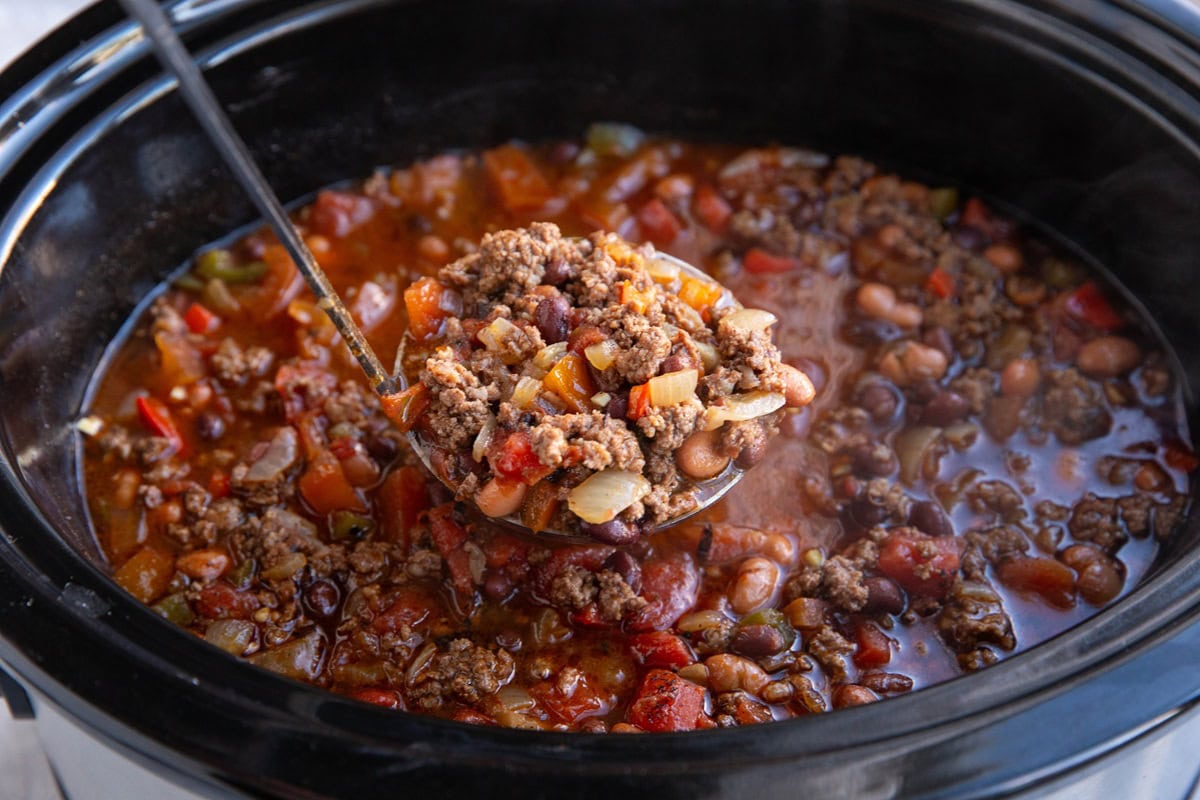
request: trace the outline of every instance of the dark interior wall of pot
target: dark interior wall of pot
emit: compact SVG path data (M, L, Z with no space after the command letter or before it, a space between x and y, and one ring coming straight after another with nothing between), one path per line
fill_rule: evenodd
M209 74L281 196L297 199L328 183L367 174L377 164L404 164L448 147L479 147L514 137L577 135L592 120L616 119L661 131L708 139L781 142L865 155L920 176L949 180L982 190L1042 220L1109 266L1149 307L1182 354L1193 383L1200 367L1195 348L1193 257L1200 249L1200 165L1170 127L1193 98L1154 96L1153 76L1118 52L1082 37L1063 39L1051 18L1002 3L926 2L658 2L554 3L535 0L371 3L316 27L298 25L243 52L232 51ZM5 446L18 460L40 505L59 528L87 541L73 477L73 439L66 424L77 413L89 373L137 301L196 248L251 220L251 209L229 181L176 98L167 96L96 131L32 216L0 278L0 378L6 398L0 416ZM0 184L5 202L12 203L16 188ZM1147 105L1176 105L1162 114Z

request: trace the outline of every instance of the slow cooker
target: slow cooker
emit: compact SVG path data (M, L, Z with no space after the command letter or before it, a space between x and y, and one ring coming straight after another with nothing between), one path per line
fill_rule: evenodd
M13 703L28 695L57 777L70 797L200 796L371 797L450 795L725 797L875 797L1098 796L1174 798L1192 793L1200 761L1191 743L1200 732L1200 527L1193 516L1134 592L1087 622L998 666L887 702L768 726L648 737L571 735L478 728L369 707L247 667L164 621L116 588L91 537L80 491L75 427L88 379L137 301L198 246L251 221L254 215L115 2L101 2L66 24L0 76L0 660L15 681L4 684ZM654 0L572 3L543 0L323 0L187 0L170 4L175 19L276 190L298 200L324 185L451 148L579 133L591 121L612 119L695 138L783 142L864 155L909 174L955 181L1029 216L1113 270L1173 345L1189 384L1200 382L1200 280L1200 9L1181 0L808 0Z

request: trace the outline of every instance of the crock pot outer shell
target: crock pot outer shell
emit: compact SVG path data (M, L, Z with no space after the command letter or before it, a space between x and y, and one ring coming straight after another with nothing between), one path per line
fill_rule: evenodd
M472 728L365 707L243 667L141 609L104 578L80 502L69 429L103 349L141 297L197 247L251 220L252 214L150 62L122 50L116 5L106 2L33 51L0 79L0 206L9 210L0 229L0 359L2 464L0 468L0 656L26 681L100 736L168 772L291 796L391 796L398 792L479 793L520 772L522 793L603 795L632 790L666 796L745 794L792 796L798 786L869 796L967 794L985 787L1020 786L1196 696L1200 682L1190 670L1152 681L1200 636L1188 624L1199 586L1194 522L1168 547L1155 576L1127 600L1066 635L977 675L873 706L773 726L686 736L574 737ZM460 3L337 3L297 10L282 2L212 4L188 10L189 42L209 54L215 86L281 195L298 199L322 185L453 147L483 146L510 138L576 135L591 121L616 118L656 130L709 139L786 142L869 156L909 174L957 180L1030 212L1116 270L1175 343L1195 342L1193 259L1200 250L1197 77L1190 63L1197 12L1161 5L1179 15L1168 30L1112 2L902 2L618 2L595 4L479 0ZM1182 352L1189 382L1200 365L1191 347ZM1130 702L1105 703L1118 686Z

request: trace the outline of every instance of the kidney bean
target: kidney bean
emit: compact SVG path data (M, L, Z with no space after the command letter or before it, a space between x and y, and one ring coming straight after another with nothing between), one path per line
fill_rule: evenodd
M925 423L939 427L945 427L964 418L970 411L970 403L961 395L955 392L946 390L938 393L925 407L922 413L921 421Z
M751 624L740 626L736 631L732 639L730 647L733 652L753 658L759 658L777 653L783 650L787 644L783 633L774 626L767 624Z
M858 393L857 404L866 411L876 422L883 423L890 421L895 417L900 401L899 395L895 388L881 381L874 381L865 385Z
M686 369L696 369L701 366L697 359L689 352L684 352L680 353L676 353L664 359L660 366L659 370L660 374L665 374Z
M631 589L635 593L640 592L642 583L642 571L638 560L626 551L620 550L613 553L603 564L603 568L617 573Z
M198 416L195 423L197 435L202 439L209 441L213 441L218 439L224 434L226 427L224 420L217 414L206 412Z
M909 514L909 524L930 536L937 537L946 537L954 535L953 525L941 507L934 501L925 500L914 502L911 507Z
M881 442L872 445L864 444L855 447L850 451L854 467L857 472L868 477L885 477L891 474L897 468L897 459L891 448Z
M552 286L558 286L566 282L570 277L570 269L564 260L560 259L554 259L545 266L542 282Z
M943 353L948 359L953 358L955 351L953 339L947 329L941 326L936 326L926 331L922 336L922 342L927 345Z
M485 572L482 588L484 595L489 599L496 602L501 602L509 597L513 589L513 584L506 574L497 570L489 570Z
M906 604L905 597L902 589L892 579L882 576L873 576L865 579L863 583L868 592L868 597L863 610L868 613L899 614L903 612Z
M880 698L872 691L864 686L856 684L842 684L835 689L832 696L832 704L835 709L839 709L868 704L876 701Z
M604 523L592 523L580 522L580 528L581 532L594 539L605 544L618 545L630 544L638 539L640 531L636 525L620 519L614 519Z
M318 579L309 584L303 591L302 598L304 607L310 615L320 620L330 620L336 612L341 598L341 592L336 583L327 579Z
M546 344L552 344L564 341L568 338L569 332L567 314L570 309L570 304L566 297L559 295L542 298L536 306L533 316L535 325Z
M1115 377L1137 366L1141 359L1141 351L1135 343L1123 337L1111 336L1104 336L1085 342L1076 357L1076 364L1080 370L1091 377L1100 378L1108 378Z
M856 499L848 505L846 513L852 523L860 528L867 529L883 524L887 517L887 510L883 507L875 504L865 499Z
M605 412L607 416L616 419L626 419L628 412L628 396L625 394L612 393L608 403L605 407Z

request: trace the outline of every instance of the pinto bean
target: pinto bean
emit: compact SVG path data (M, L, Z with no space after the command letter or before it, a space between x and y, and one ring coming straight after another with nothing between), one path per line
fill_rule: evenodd
M1076 364L1081 371L1093 378L1108 378L1115 377L1137 366L1141 359L1141 352L1137 345L1127 338L1114 336L1104 336L1085 342L1076 357Z
M737 691L741 690L757 696L770 681L768 674L758 665L746 658L730 654L719 654L710 657L703 662L707 672L707 684L715 692Z
M811 402L815 395L814 385L807 375L791 365L783 364L781 368L785 383L785 396L787 407L800 408Z
M730 458L719 450L720 437L718 431L698 431L691 435L680 445L675 454L677 465L687 476L695 480L706 480L720 474L729 464Z
M176 562L176 569L192 578L205 581L211 581L215 580L227 571L231 563L228 555L223 549L209 549L197 550L180 556Z
M779 567L771 560L761 557L751 557L742 562L734 579L729 594L730 607L739 614L747 614L763 607L769 603L775 593L781 572Z
M987 260L1001 272L1006 274L1018 271L1023 264L1023 257L1021 253L1016 247L1006 244L995 244L986 248L983 253L983 257Z
M475 502L480 511L491 517L503 517L514 513L519 510L525 498L527 486L523 483L492 478L476 493Z
M1036 361L1028 358L1018 358L1009 362L1003 369L1000 379L1000 390L1006 396L1027 398L1036 393L1040 383L1040 370Z

